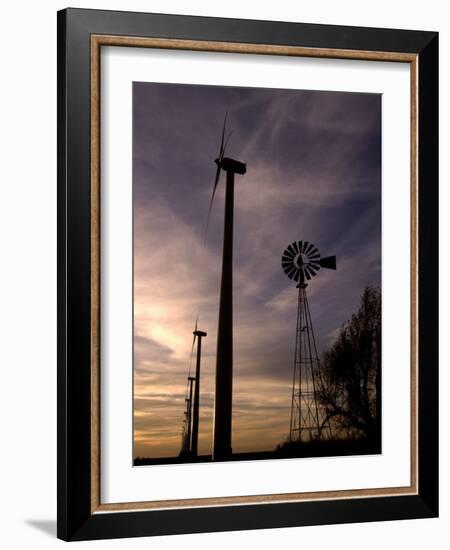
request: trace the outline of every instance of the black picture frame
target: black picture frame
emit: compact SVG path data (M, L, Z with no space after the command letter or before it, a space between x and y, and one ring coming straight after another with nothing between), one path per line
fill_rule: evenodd
M58 537L65 541L265 528L437 517L438 511L438 33L430 32L321 25L77 9L58 11L58 378ZM288 46L371 52L401 52L417 56L418 101L417 106L418 143L418 339L418 492L414 495L219 506L93 513L91 500L93 483L91 445L91 358L92 354L91 321L91 139L91 35L125 36Z

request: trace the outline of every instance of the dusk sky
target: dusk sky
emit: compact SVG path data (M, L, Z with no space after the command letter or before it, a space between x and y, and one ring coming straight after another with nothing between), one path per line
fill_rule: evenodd
M337 271L321 269L307 289L319 354L336 339L340 326L352 316L365 285L381 285L381 95L372 94L140 83L133 83L134 277L134 457L163 457L179 455L184 403L195 319L199 316L199 328L209 334L203 341L199 441L199 454L211 453L217 328L222 249L225 175L221 175L205 245L205 227L215 173L224 114L228 107L228 131L233 131L225 155L247 163L247 175L235 177L233 452L272 450L287 438L289 429L297 299L295 284L281 270L281 253L294 240L308 240L317 246L322 256L337 255Z

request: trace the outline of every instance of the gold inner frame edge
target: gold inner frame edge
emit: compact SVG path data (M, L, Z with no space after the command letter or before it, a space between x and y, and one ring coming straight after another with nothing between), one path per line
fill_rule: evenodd
M91 35L90 98L90 123L91 247L91 470L91 513L202 507L325 500L354 499L358 498L414 495L418 494L418 69L418 55L410 53L335 49L277 45L134 37L107 35ZM101 192L100 159L100 90L101 84L100 55L102 46L158 48L180 50L269 55L383 61L410 63L410 91L411 111L410 115L411 185L410 189L411 261L410 273L411 279L411 391L410 485L402 487L372 488L362 489L222 497L111 503L101 503L100 446L100 232L100 196Z

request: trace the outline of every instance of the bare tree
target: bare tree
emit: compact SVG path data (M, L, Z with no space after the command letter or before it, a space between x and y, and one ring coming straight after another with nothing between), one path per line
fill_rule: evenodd
M359 308L348 323L342 326L336 341L324 354L320 370L321 383L318 398L326 413L326 421L330 421L338 432L349 437L362 437L379 442L381 435L381 293L378 288L366 287L361 297Z

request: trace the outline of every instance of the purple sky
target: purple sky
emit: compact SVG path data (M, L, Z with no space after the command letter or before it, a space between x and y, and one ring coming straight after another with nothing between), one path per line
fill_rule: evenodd
M199 444L201 453L211 452L215 357L223 225L224 175L216 193L206 245L203 238L214 177L224 114L228 107L228 128L232 133L226 155L247 163L247 175L237 177L235 189L234 302L234 374L233 451L271 450L288 436L297 298L295 284L281 271L281 251L293 240L308 240L317 246L322 256L337 254L338 271L320 270L307 289L319 352L333 341L339 329L356 308L363 288L368 284L381 285L381 95L371 94L139 83L133 84L134 255L135 386L134 390L135 456L173 456L179 453L186 384L195 318L200 315L199 328L208 332L204 344Z

